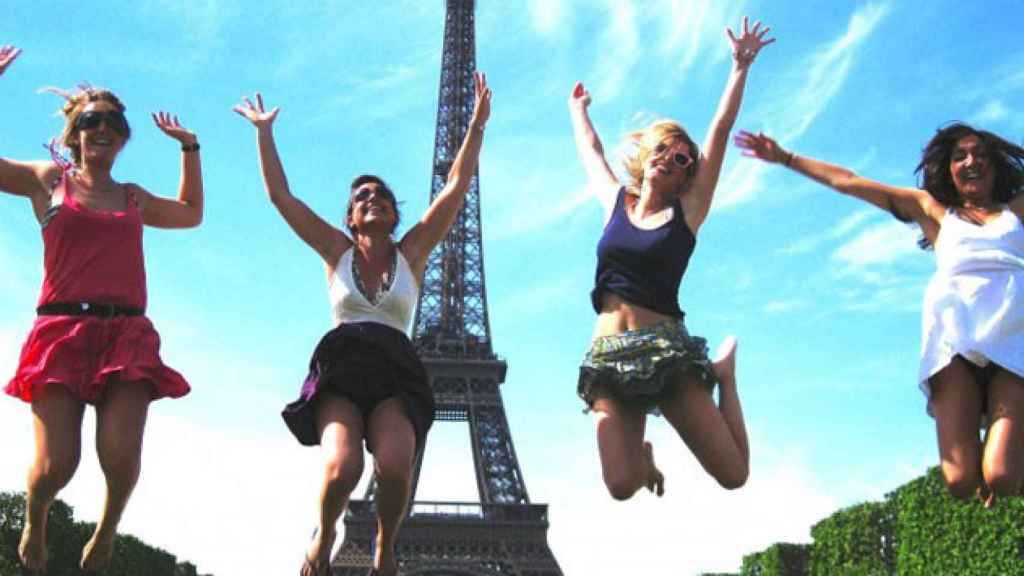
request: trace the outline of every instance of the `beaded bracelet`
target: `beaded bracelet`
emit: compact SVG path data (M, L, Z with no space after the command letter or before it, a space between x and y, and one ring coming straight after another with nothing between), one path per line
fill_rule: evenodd
M187 153L190 152L195 152L200 150L200 146L198 142L190 144L182 144L181 149L182 151Z

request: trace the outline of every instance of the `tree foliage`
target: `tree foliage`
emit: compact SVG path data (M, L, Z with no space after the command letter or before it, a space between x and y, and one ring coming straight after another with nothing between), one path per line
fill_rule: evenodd
M763 551L744 556L741 576L923 576L946 575L969 576L1024 576L1024 498L1001 499L993 509L985 509L977 498L963 503L950 497L939 469L935 466L922 476L896 489L881 502L863 503L840 510L811 527L813 543L808 545L776 544ZM803 557L803 564L791 559Z
M95 524L76 522L73 517L73 508L57 499L50 508L47 525L48 576L76 576L82 573L78 567L83 545L87 542L95 528ZM178 564L174 555L148 545L131 535L119 535L115 541L114 558L110 566L102 573L106 576L136 576L142 574L149 576L197 576L195 566L190 563ZM17 549L24 522L25 504L24 495L5 492L0 492L0 575L19 574Z

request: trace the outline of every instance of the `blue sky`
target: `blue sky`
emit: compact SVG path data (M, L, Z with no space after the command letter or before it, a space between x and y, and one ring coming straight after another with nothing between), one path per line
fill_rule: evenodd
M648 430L668 479L664 499L641 495L626 504L611 502L601 483L592 423L574 394L576 372L595 319L588 300L602 215L576 159L566 103L573 81L583 80L595 98L590 112L615 166L622 136L657 116L678 119L701 141L729 71L729 46L722 30L746 13L769 24L777 41L762 52L752 69L737 128L766 131L797 152L818 156L894 184L911 185L920 149L939 125L959 118L1020 141L1024 132L1024 52L1015 41L1024 6L1014 0L969 4L948 1L802 2L627 0L480 0L477 9L477 60L495 94L480 165L487 288L494 347L510 364L502 394L531 499L551 504L551 547L568 575L638 572L685 574L738 568L742 555L782 540L808 541L810 525L842 506L879 497L937 462L933 425L916 385L920 301L934 258L914 247L916 233L885 214L787 172L728 152L712 215L704 226L680 296L690 330L715 344L728 333L739 337L739 387L750 430L753 470L746 488L726 493L707 478L665 422L652 419ZM312 347L331 324L319 258L292 234L266 199L257 168L254 130L229 108L256 89L281 110L275 133L292 189L325 218L340 224L348 181L359 172L380 173L403 200L406 226L422 214L428 197L443 26L443 1L245 3L222 0L69 3L14 1L0 20L0 44L17 44L25 53L0 80L6 106L2 157L42 158L42 144L61 130L57 98L35 90L87 82L115 90L127 104L134 135L115 168L115 176L167 195L177 190L179 151L147 118L150 111L168 109L199 134L207 196L206 220L198 230L146 233L151 315L162 335L164 360L188 376L194 392L183 400L158 402L151 410L142 480L121 527L220 576L295 571L314 522L318 453L292 442L277 412L296 395ZM27 201L5 195L0 198L0 268L6 273L0 300L0 374L11 375L41 282L41 240ZM475 498L465 426L439 423L431 434L420 499ZM33 442L27 407L11 399L0 403L3 450L0 490L21 490ZM102 487L98 466L88 440L82 467L63 495L86 520L98 517Z

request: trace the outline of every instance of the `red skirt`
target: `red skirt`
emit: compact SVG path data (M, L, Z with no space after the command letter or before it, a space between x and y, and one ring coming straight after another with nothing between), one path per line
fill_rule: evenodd
M38 317L22 349L15 375L5 388L7 394L31 403L34 394L43 387L55 384L64 386L71 394L85 403L94 404L102 399L106 387L112 378L126 382L147 382L151 384L153 398L184 396L190 391L189 385L179 373L164 365L159 356L160 338L149 319L144 316L120 316L109 318L86 316L44 316Z

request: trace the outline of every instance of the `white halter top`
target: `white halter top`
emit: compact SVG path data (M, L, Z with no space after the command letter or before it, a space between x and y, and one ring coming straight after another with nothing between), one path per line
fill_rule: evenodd
M344 252L329 279L328 291L332 312L332 318L335 326L345 323L373 322L389 326L408 335L419 292L419 286L409 265L401 251L396 246L396 257L395 276L389 288L375 305L358 288L353 275L354 255L355 249L351 247Z

